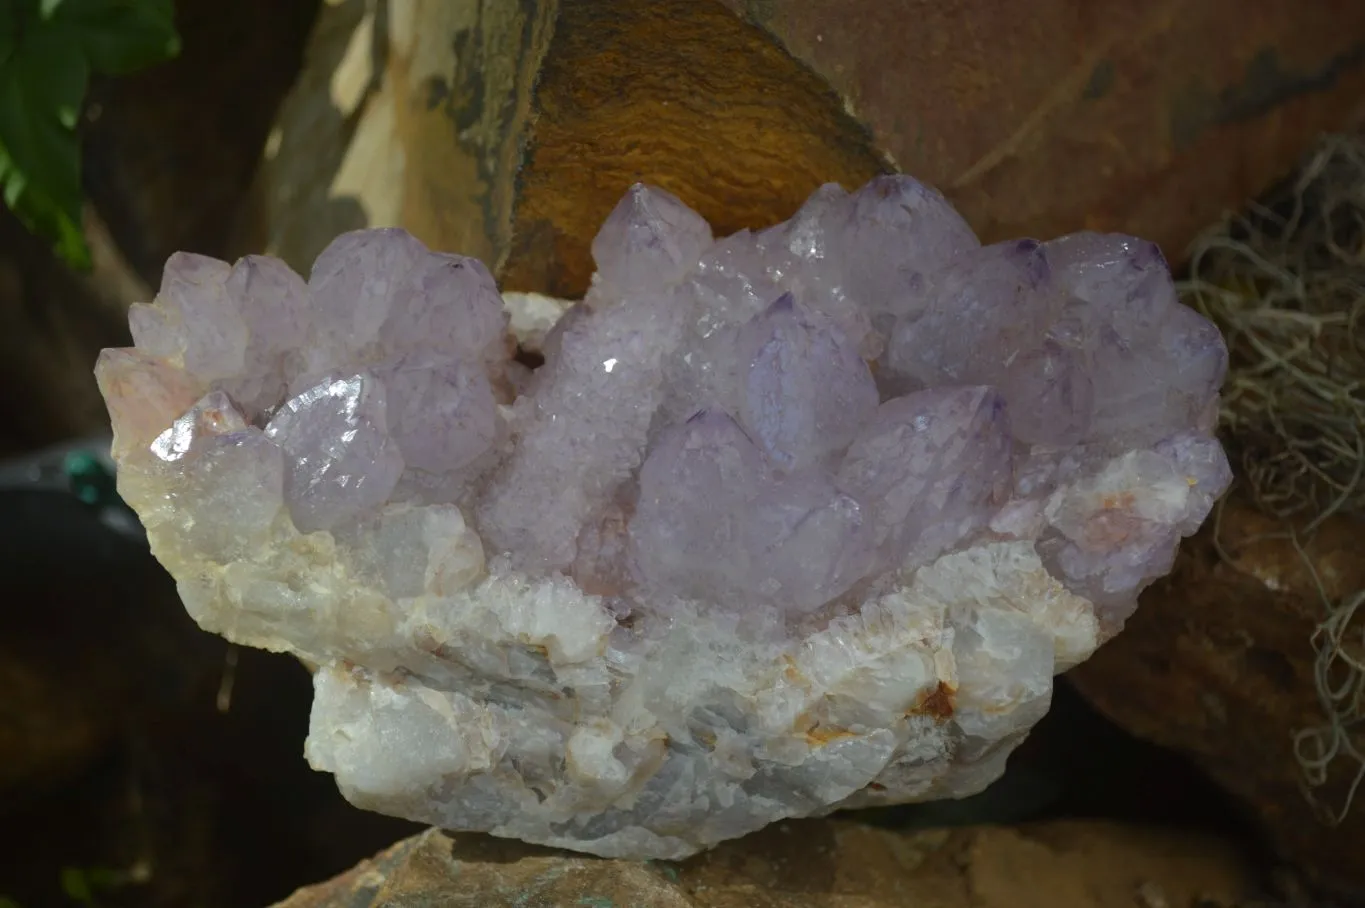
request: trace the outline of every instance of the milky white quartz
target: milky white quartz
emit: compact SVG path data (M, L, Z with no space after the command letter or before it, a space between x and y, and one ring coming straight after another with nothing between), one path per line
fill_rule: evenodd
M358 806L426 822L614 856L677 859L780 819L853 806L968 796L986 787L1049 704L1053 678L1120 630L1142 587L1169 570L1179 539L1198 528L1231 476L1211 429L1227 353L1215 328L1178 302L1159 250L1133 237L1092 233L983 246L938 192L906 177L881 177L854 193L826 185L786 224L716 239L705 221L668 192L633 186L592 243L598 273L581 303L500 293L479 261L430 251L401 229L343 234L319 258L306 282L275 259L251 256L233 265L183 253L170 258L157 299L130 312L135 348L104 351L96 370L113 422L120 485L197 623L242 644L294 653L317 667L307 755ZM513 358L517 339L545 355L533 372Z

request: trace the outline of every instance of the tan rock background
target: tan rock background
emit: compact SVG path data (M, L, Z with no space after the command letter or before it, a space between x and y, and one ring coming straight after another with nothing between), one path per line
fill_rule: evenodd
M481 837L445 835L434 830L405 841L332 881L299 892L276 908L410 908L438 904L452 908L516 908L535 905L598 908L895 908L1153 908L1204 905L1245 905L1255 889L1245 860L1222 843L1201 836L1180 836L1101 823L1056 823L1030 828L897 833L832 819L783 823L680 864L600 860Z

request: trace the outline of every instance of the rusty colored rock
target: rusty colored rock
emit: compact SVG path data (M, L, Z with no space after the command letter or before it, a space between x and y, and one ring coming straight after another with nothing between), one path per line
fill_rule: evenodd
M1093 822L1056 822L1035 827L890 832L843 820L788 821L679 864L603 860L474 835L450 835L432 830L406 840L326 883L301 890L276 908L411 908L437 904L451 908L506 908L535 905L598 908L889 908L913 904L943 908L1129 908L1133 906L1236 905L1252 894L1252 873L1242 857L1218 839Z
M1250 11L1232 0L1155 2L1036 0L1008 14L988 0L653 0L537 0L502 9L486 3L395 0L388 18L365 12L347 53L313 54L278 125L287 143L271 152L282 175L263 174L265 195L277 198L257 227L288 260L306 265L316 241L294 254L280 223L299 233L348 211L372 226L404 225L433 247L476 254L497 265L505 287L571 297L582 294L592 270L588 244L605 216L631 182L646 180L676 193L724 233L784 220L820 182L860 185L876 173L898 168L940 186L987 240L1017 235L1050 236L1086 227L1150 235L1178 262L1197 231L1283 174L1320 131L1345 127L1365 113L1365 6L1345 0L1269 0ZM321 132L303 128L297 110L346 107L330 77L355 63L356 47L375 48L368 103L311 121L350 125ZM279 193L303 182L312 195L287 201Z
M1360 112L1365 76L1365 6L1346 0L1269 0L1250 7L1235 0L1159 0L1155 2L1039 0L1008 8L990 0L722 0L760 24L839 92L873 133L875 143L903 170L941 187L985 239L1058 234L1084 227L1131 232L1158 241L1173 259L1182 258L1189 239L1228 207L1238 207L1291 167L1309 137Z
M862 127L846 113L836 92L757 29L716 3L691 0L577 0L562 5L536 87L535 115L517 195L514 244L502 275L506 287L572 297L582 294L593 268L587 248L602 222L632 182L647 181L676 194L710 222L718 235L771 224L789 217L816 187L832 180L854 188L887 168Z
M1344 2L1268 2L1249 15L1241 3L1038 0L1010 14L987 0L927 3L922 0L724 0L740 16L726 24L709 3L585 0L564 6L542 68L528 152L519 181L516 242L503 275L511 287L570 295L582 292L590 269L587 246L598 223L631 180L642 179L670 188L724 231L782 220L819 181L859 184L874 171L894 166L941 187L987 240L1022 235L1051 236L1084 227L1132 232L1156 239L1176 262L1197 231L1286 172L1315 134L1359 118L1365 78L1365 6Z
M333 234L360 226L402 225L434 248L461 251L500 267L504 287L572 296L582 292L592 271L587 248L598 227L631 182L647 179L682 195L722 232L765 225L790 215L814 188L830 179L857 185L886 168L862 127L844 111L837 95L761 31L713 1L667 0L642 5L622 0L544 0L508 6L400 0L381 18L360 0L340 0L324 8L311 39L305 66L277 121L278 144L267 149L238 247L243 252L264 248L305 270Z
M1340 825L1332 826L1304 795L1304 773L1292 749L1295 732L1325 721L1314 683L1312 635L1326 614L1323 599L1304 559L1279 524L1236 495L1226 502L1221 517L1184 547L1173 574L1150 589L1123 633L1069 675L1081 692L1106 715L1136 735L1191 755L1211 777L1249 806L1278 851L1325 889L1356 897L1365 896L1365 867L1359 859L1365 838L1365 806L1359 799ZM1305 550L1331 602L1365 586L1359 521L1332 517ZM1335 764L1328 784L1312 794L1335 811L1343 805L1356 768L1344 757ZM1215 531L1219 536L1226 559L1215 548Z

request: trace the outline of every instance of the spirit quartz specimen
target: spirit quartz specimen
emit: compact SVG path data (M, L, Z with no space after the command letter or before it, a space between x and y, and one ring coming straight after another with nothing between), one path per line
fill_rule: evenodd
M613 856L678 858L781 819L854 806L960 797L982 790L1048 706L1053 678L1121 629L1144 585L1169 571L1179 538L1196 530L1231 477L1212 430L1227 351L1214 326L1179 303L1158 248L1134 237L1088 233L983 246L940 194L908 177L882 177L852 194L826 185L786 224L715 240L707 223L670 194L638 184L627 193L593 242L593 287L543 336L544 365L531 372L513 361L503 298L479 261L430 251L401 229L343 234L317 259L307 283L274 258L248 257L233 265L182 252L169 259L156 301L130 311L135 348L104 351L96 371L113 420L120 487L200 625L243 644L295 653L317 667L307 757L357 805L407 818Z

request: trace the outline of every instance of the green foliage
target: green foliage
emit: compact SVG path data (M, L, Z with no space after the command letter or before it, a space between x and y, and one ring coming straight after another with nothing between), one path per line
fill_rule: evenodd
M121 888L128 883L128 875L123 872L106 868L96 867L83 868L77 867L67 867L62 869L60 876L61 889L67 898L83 908L95 908L98 904L98 896Z
M172 58L180 51L173 20L173 0L0 0L0 182L5 202L31 231L52 242L57 253L75 268L89 267L89 253L79 224L82 203L80 147L76 129L91 73L120 75Z

